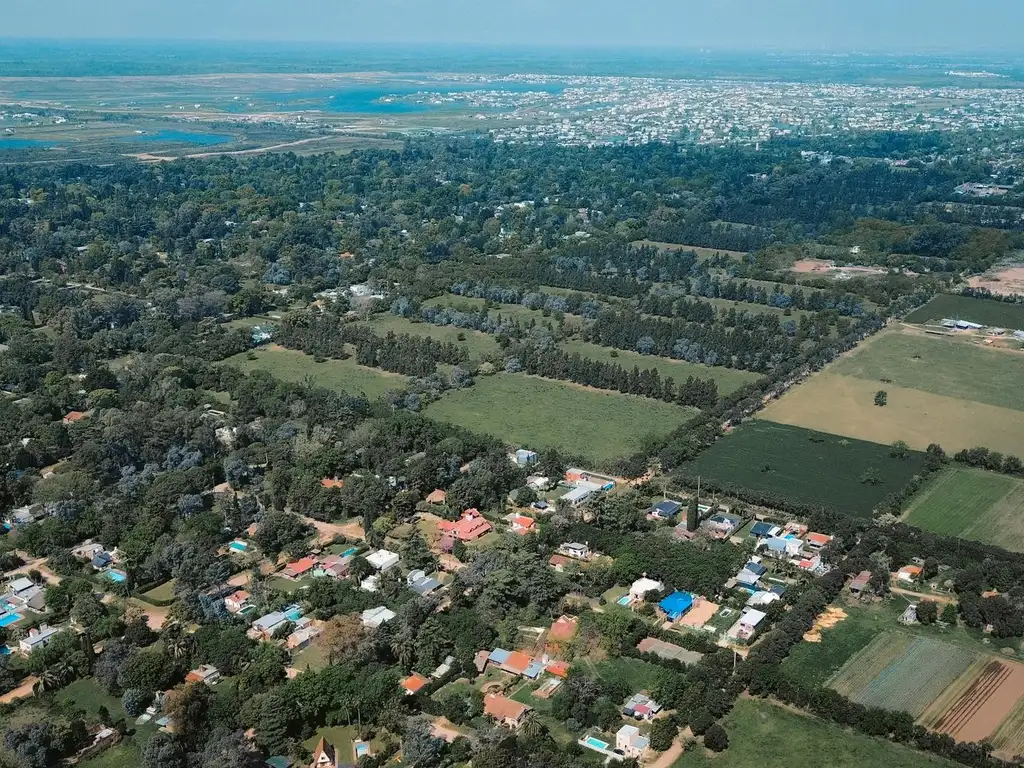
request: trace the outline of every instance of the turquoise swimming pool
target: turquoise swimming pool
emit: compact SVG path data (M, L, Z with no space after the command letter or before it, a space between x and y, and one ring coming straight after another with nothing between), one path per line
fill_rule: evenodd
M127 579L127 575L123 572L116 570L110 570L106 572L107 579L108 578L116 583L124 583Z
M629 595L625 595L616 602L620 605L625 606L630 605L631 599Z
M5 627L22 619L22 615L15 613L4 613L0 618L0 627ZM8 655L10 652L8 649Z
M350 547L350 548L341 553L341 557L347 557L353 555L358 551L358 547Z
M369 754L369 745L364 742L358 741L354 743L355 755L357 759Z
M610 745L608 743L596 738L592 736L587 736L583 741L584 744L598 750L608 750Z
M247 552L248 545L246 542L235 540L228 545L230 550L237 552L243 553Z
M293 608L285 612L286 618L291 621L297 621L303 616L301 608Z

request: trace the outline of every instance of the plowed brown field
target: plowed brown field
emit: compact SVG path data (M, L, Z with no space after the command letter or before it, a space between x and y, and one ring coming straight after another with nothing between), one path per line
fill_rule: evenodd
M978 742L989 738L1010 714L1024 694L1024 665L992 659L980 671L978 675L935 725L936 730L950 734L959 741Z

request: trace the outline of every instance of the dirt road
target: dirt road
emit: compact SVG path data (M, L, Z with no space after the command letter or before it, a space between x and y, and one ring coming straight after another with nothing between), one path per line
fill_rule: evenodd
M20 686L0 696L0 704L6 704L21 698L27 697L33 695L33 688L37 680L35 676L29 675Z
M338 535L351 539L365 540L365 536L361 524L356 521L352 521L342 524L331 523L315 520L311 518L303 516L302 519L307 523L311 525L317 530L321 543L328 543Z
M673 741L672 746L658 757L654 762L647 764L647 768L670 768L682 755L684 751L683 745L678 741Z
M948 596L932 594L928 594L916 592L899 587L893 586L890 590L895 594L920 600L926 600L938 603L957 605L956 599Z

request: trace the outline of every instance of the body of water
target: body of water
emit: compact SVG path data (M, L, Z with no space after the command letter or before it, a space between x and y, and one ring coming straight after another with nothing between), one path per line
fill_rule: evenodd
M0 150L46 149L55 146L50 142L40 140L8 137L0 137Z
M210 146L227 143L233 141L234 137L229 135L175 130L162 130L155 133L149 133L123 137L123 141L161 142L168 143L182 143L203 146Z

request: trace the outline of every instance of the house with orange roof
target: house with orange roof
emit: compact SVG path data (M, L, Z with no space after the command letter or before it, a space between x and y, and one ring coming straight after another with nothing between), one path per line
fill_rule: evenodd
M510 651L500 648L496 648L489 652L483 651L477 655L486 654L486 659L483 663L484 667L488 663L494 664L507 673L532 679L536 679L544 670L544 664L535 660L528 655L520 651Z
M307 556L286 566L281 573L288 578L297 579L310 572L316 566L317 562L315 558Z
M428 504L437 505L442 505L446 503L446 492L441 489L435 489L429 494L427 496L425 500Z
M82 420L87 416L87 412L73 410L70 411L63 417L62 422L64 425L68 425L76 423Z
M821 533L811 532L806 535L805 542L810 549L820 549L829 544L832 540L831 536Z
M908 565L899 569L897 573L897 579L901 581L912 582L916 580L920 575L922 571L921 566L913 565Z
M565 679L567 677L570 666L567 662L561 661L552 661L547 664L546 671L550 674L561 679Z
M578 621L576 618L563 615L558 618L551 626L548 632L547 639L548 643L559 644L570 642L576 636Z
M499 724L514 730L518 729L527 718L532 708L501 695L495 694L489 694L485 696L484 713Z
M558 554L554 554L549 558L548 565L559 573L564 572L565 568L578 562L572 558Z
M536 531L536 521L532 518L520 515L514 515L510 523L512 532L522 535Z
M328 489L339 489L343 487L344 483L342 480L335 478L324 478L320 480L321 487Z
M417 673L415 673L400 681L400 685L403 689L405 695L413 695L419 692L428 683L428 679Z
M337 758L335 747L321 737L313 752L313 760L309 768L340 768Z
M476 508L472 508L464 511L459 520L455 521L443 521L439 523L438 527L441 532L450 534L464 542L476 540L491 531L491 525Z

